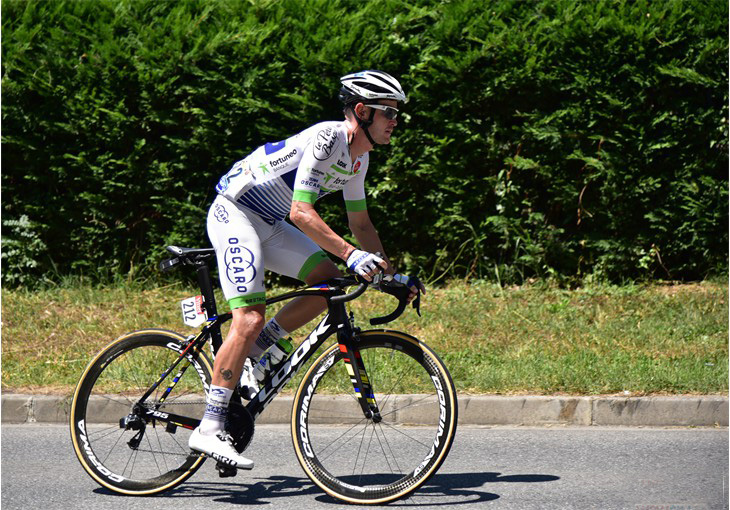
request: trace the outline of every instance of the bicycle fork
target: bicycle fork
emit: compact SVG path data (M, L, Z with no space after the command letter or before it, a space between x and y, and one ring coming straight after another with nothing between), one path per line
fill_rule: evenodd
M368 375L357 344L357 334L351 325L352 317L350 313L350 321L346 322L347 326L338 329L337 338L339 346L347 372L350 377L356 395L361 408L366 419L370 419L375 423L380 423L382 419Z

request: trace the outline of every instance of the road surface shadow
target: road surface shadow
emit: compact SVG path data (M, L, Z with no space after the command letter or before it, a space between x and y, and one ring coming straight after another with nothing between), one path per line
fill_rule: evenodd
M341 506L342 502L324 493L307 478L287 476L272 476L267 478L249 479L243 484L234 481L208 482L189 482L159 496L174 500L179 498L211 499L217 502L239 505L271 505L277 498L306 495L310 495L319 502ZM526 474L508 475L492 472L475 472L473 473L450 473L436 474L411 496L387 505L398 507L417 507L471 504L499 499L499 495L480 490L485 484L496 483L527 483L546 482L559 480L559 476L540 474ZM95 489L97 493L117 495L104 489Z

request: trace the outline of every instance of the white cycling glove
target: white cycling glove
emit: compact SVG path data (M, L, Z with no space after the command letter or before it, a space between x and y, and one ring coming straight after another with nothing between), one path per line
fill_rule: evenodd
M349 256L346 262L348 268L354 271L358 274L363 277L376 270L381 270L382 268L379 264L384 260L375 254L355 249Z

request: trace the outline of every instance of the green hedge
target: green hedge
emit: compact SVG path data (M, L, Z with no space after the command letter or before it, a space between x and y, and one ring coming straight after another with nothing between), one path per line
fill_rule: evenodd
M497 278L506 283L540 276L575 282L587 277L614 280L645 278L696 279L728 271L728 6L726 0L654 1L342 1L333 0L237 1L96 0L92 2L2 0L2 152L3 284L29 284L75 272L101 279L114 275L152 271L166 244L208 245L203 223L218 178L236 160L264 142L282 139L317 121L342 118L336 98L339 75L366 68L378 68L399 76L411 98L391 146L373 152L368 180L370 211L389 252L401 266L429 277ZM319 208L324 218L343 234L347 228L340 196L325 198Z

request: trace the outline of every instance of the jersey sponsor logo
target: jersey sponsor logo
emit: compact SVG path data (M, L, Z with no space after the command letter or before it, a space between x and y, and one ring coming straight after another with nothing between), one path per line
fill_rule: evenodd
M320 186L318 180L311 179L304 179L300 180L300 184L301 184L308 187L316 187Z
M344 162L340 160L337 161L337 166L338 166L344 169L347 169L347 164Z
M336 190L342 189L349 179L340 178L334 175L328 174L325 179L324 185L331 189L338 189Z
M353 173L356 174L359 172L361 166L361 162L359 161L357 161L354 167Z
M214 215L217 221L227 224L229 221L228 213L224 206L220 204L214 204Z
M238 238L229 238L227 247L224 254L225 272L227 279L236 286L236 291L244 293L248 291L248 284L254 281L257 273L254 265L255 261L254 254L247 248L239 243Z
M293 149L291 152L277 159L268 161L271 168L275 170L277 166L281 165L285 163L297 155L297 149Z
M335 131L331 128L327 128L319 131L313 143L313 149L314 155L317 160L323 161L329 158L335 145L336 145L338 139Z

